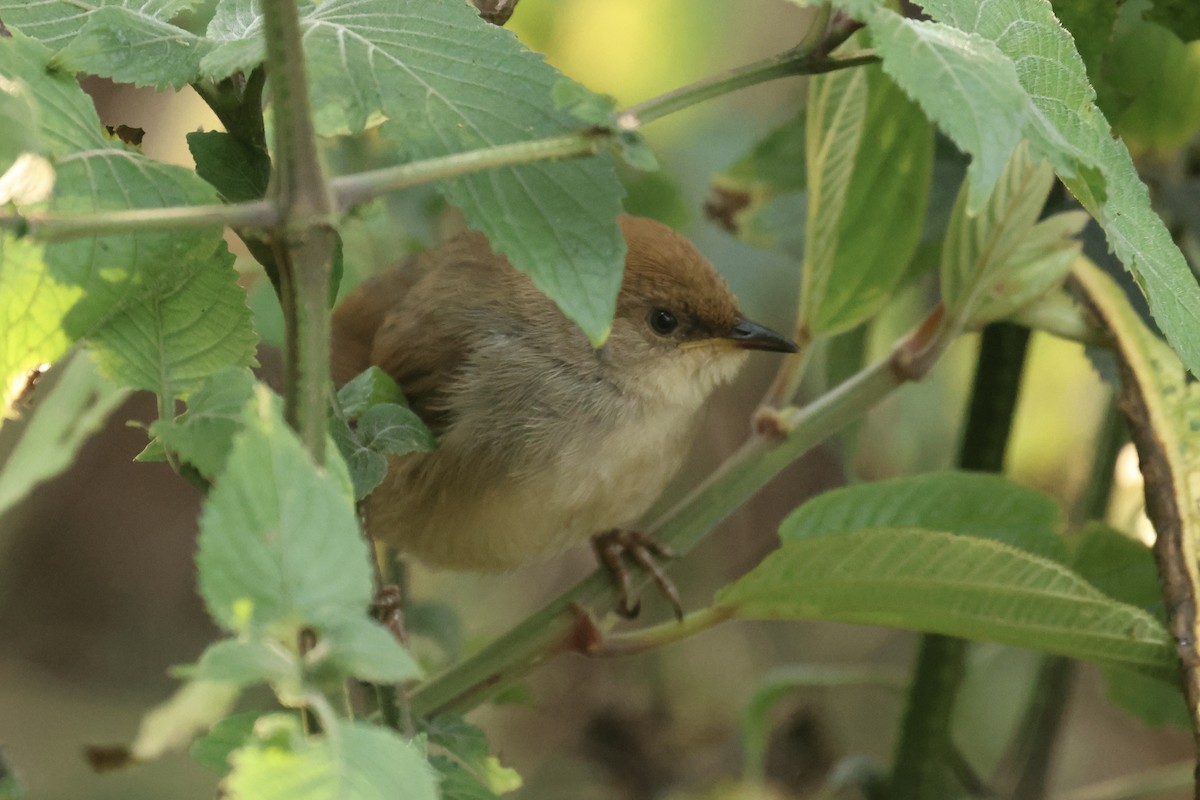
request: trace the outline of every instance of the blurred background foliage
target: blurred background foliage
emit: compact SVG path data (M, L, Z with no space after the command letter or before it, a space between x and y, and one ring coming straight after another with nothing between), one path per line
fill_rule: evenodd
M215 634L196 595L192 561L199 497L163 464L133 464L146 435L123 421L152 419L152 399L135 396L84 450L75 466L0 521L0 750L36 798L211 798L216 779L184 755L110 775L93 775L82 760L84 745L128 739L142 712L174 688L166 668L194 659ZM533 676L523 690L471 717L488 731L493 752L525 778L516 798L730 797L741 768L740 716L771 669L789 665L870 665L902 675L911 660L916 635L832 624L731 624L660 651L618 660L557 659ZM780 0L523 0L508 28L569 76L625 105L794 45L806 28L806 11ZM782 475L673 572L687 603L698 606L774 548L779 520L806 497L855 477L871 479L948 467L953 460L976 345L970 336L956 345L925 382L902 389L849 435L822 447ZM665 220L688 234L728 278L750 316L785 330L791 323L799 281L795 258L740 242L703 216L713 174L727 169L766 132L794 116L804 101L805 81L793 78L752 88L669 117L645 130L662 171L626 174L629 209ZM1141 19L1144 3L1128 2L1110 41L1083 51L1105 109L1144 170L1160 210L1195 264L1200 217L1195 140L1200 121L1200 42L1185 43L1164 27ZM1039 334L1034 339L1009 462L1012 477L1073 504L1083 487L1109 391L1078 346ZM886 681L840 686L815 684L787 693L769 715L765 768L784 797L806 797L842 758L858 754L881 766L889 762L903 695ZM432 572L413 566L410 576L417 650L430 664L490 640L590 569L591 553L583 550L497 577ZM1190 738L1178 727L1149 728L1108 704L1098 669L1085 665L1073 689L1052 786L1065 789L1185 758ZM1036 663L1030 653L996 646L975 647L958 717L969 758L1001 760ZM347 285L446 235L459 225L429 191L415 191L367 206L345 231ZM104 122L145 128L144 148L153 157L192 166L183 135L218 123L192 93L162 94L88 80ZM772 369L765 359L751 363L735 386L719 394L676 491L694 482L739 443ZM881 351L928 306L929 281L921 279L897 296L866 337L868 351ZM936 264L937 217L948 214L964 166L956 153L939 145L929 235L917 260ZM275 369L279 324L273 296L249 257L239 256L265 345L260 357L267 375ZM1109 522L1134 536L1143 529L1136 457L1122 454ZM391 162L385 141L369 136L327 143L332 171L346 172ZM0 454L20 434L20 422L0 434ZM1055 3L1064 19L1093 3ZM656 599L647 598L650 620L666 614ZM798 235L803 206L786 221Z

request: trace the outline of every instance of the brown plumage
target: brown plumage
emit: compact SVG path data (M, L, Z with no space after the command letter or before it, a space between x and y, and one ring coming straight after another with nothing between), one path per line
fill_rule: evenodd
M507 569L609 529L632 525L656 498L684 458L698 410L714 386L734 376L746 349L794 350L786 339L741 318L736 301L721 277L687 240L653 220L623 216L619 222L629 248L611 336L599 350L529 280L492 251L482 234L468 233L362 285L347 297L334 313L332 371L338 386L374 363L396 379L414 409L440 437L436 451L393 459L386 480L366 501L370 533L433 565L486 570Z

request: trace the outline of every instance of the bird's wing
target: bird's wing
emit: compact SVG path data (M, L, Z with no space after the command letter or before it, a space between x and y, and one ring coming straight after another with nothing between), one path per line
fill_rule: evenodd
M338 386L373 364L395 379L411 407L435 433L440 434L449 422L446 396L458 370L479 341L471 336L472 315L480 306L479 294L512 271L494 254L481 234L469 234L364 283L346 298L334 313L332 371Z
M365 281L349 293L334 310L331 323L331 373L335 386L339 388L371 365L372 348L377 334L388 315L401 306L422 272L416 265L416 258Z

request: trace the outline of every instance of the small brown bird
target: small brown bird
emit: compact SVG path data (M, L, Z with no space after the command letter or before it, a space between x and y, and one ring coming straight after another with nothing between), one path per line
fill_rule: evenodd
M531 281L492 251L483 235L469 232L357 287L333 313L332 374L339 386L373 364L395 378L412 407L440 439L433 452L393 458L386 479L366 501L369 533L430 565L481 571L506 570L595 536L596 551L618 578L622 614L636 614L622 554L647 568L679 609L672 587L653 562L663 550L628 528L650 507L684 460L701 406L715 386L732 378L750 349L795 352L794 342L741 316L734 295L709 262L682 236L651 219L623 216L618 220L628 248L611 336L598 350Z

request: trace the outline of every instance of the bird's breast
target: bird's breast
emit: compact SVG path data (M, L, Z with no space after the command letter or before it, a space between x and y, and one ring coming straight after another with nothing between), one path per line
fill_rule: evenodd
M489 454L485 445L464 428L448 430L436 452L395 460L384 485L371 497L370 514L372 533L429 564L454 568L501 571L562 550L606 529L632 526L650 507L679 468L688 447L697 407L634 404L627 408L609 404L605 414L586 414L586 397L572 414L535 415L520 421L527 435L517 454Z

